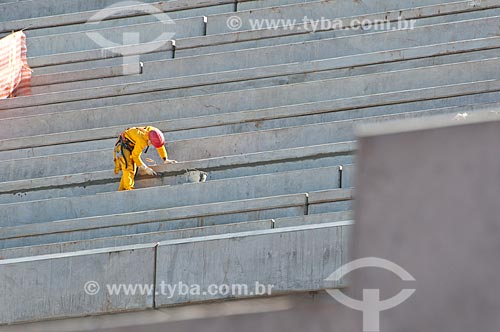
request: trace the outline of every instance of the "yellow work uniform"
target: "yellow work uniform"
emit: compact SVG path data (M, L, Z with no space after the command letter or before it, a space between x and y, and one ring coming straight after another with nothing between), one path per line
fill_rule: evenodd
M126 190L130 190L134 189L134 180L137 168L145 165L141 158L141 155L144 149L149 146L149 132L157 128L149 126L145 127L137 127L129 128L121 134L118 141L115 146L114 154L115 170L114 170L117 175L121 169L122 173L122 176L119 188L119 191ZM157 149L159 156L164 160L168 160L167 152L164 146Z

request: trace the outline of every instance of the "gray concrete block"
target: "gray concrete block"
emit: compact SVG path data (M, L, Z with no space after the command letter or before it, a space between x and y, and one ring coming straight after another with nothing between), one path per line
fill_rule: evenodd
M138 44L136 40L127 42L123 40L125 34L139 34L139 43L158 41L164 41L166 45L168 41L174 38L183 38L196 36L200 36L204 34L204 26L202 17L197 17L183 19L173 20L173 23L155 22L96 30L88 32L79 32L59 34L36 37L30 37L30 32L26 31L28 54L29 57L86 50L99 49L121 45L127 45ZM105 46L98 44L88 34L95 34L108 41Z
M403 288L416 288L412 297L399 307L380 313L380 328L387 331L426 330L468 331L475 328L494 331L500 327L498 294L499 274L497 261L499 242L498 216L500 212L498 203L499 183L498 171L500 167L497 151L500 129L500 121L488 121L491 115L483 114L477 117L472 113L463 120L446 120L434 118L403 123L392 123L361 131L356 208L354 258L372 256L390 260L408 271L417 280ZM394 283L369 269L357 271L352 281L352 291L356 292L368 282L378 285L382 293L394 289ZM356 323L353 328L357 329L361 326Z
M306 208L306 201L305 194L291 194L286 195L234 201L220 202L163 209L115 214L34 224L21 225L3 228L1 235L3 248L14 247L70 241L76 241L143 233L160 232L191 228L226 224L303 215Z
M447 112L446 108L461 107L464 112L493 107L494 102L500 100L493 91L498 88L491 82L477 82L465 85L448 86L426 89L413 90L329 101L308 103L275 108L222 114L154 122L152 124L165 132L167 141L231 134L342 120L364 121L356 118L374 117L388 115L398 116L397 113L407 113L444 107L443 112ZM73 131L69 135L66 128L51 127L51 134L0 140L0 160L16 159L105 148L111 145L113 140L126 127L142 125L144 123L131 123L124 126L109 127L87 130ZM387 119L384 117L372 119L375 121ZM353 136L344 136L346 140Z
M271 87L256 89L249 89L215 94L205 96L206 92L200 91L203 95L188 97L179 104L180 100L175 98L150 102L147 106L141 103L140 108L161 105L162 115L165 108L169 110L168 114L185 114L193 107L198 111L197 115L222 113L228 110L237 111L278 106L283 106L283 99L289 104L328 100L332 99L331 93L327 93L326 86L331 87L337 98L353 97L359 95L382 93L396 90L423 88L430 85L435 86L446 84L463 83L497 77L492 72L488 70L488 66L494 66L497 59L491 59L487 61L477 61L405 70L401 71L351 77L323 81L291 84L284 86ZM80 105L86 105L87 110L77 113L88 119L93 118L84 112L101 112L105 109L87 109L105 103L117 104L128 101L138 103L151 98L146 92L165 88L164 83L169 79L152 81L145 83L134 83L101 88L93 88L70 92L63 94L58 93L7 100L2 101L0 107L26 107L21 110L16 110L19 117L26 114L51 111L56 113L64 104L66 112ZM131 108L137 108L137 103L114 108L129 114L117 118L108 108L100 119L100 127L107 125L105 115L113 121L112 125L119 125L118 121L126 123L144 121L158 121L158 110L154 112L148 111L146 116L135 109L132 113L126 111ZM7 125L4 131L5 121L0 122L3 138L12 137L16 131L12 130L16 125ZM28 106L34 103L48 103L67 100L67 103L41 106ZM33 117L33 127L43 129L56 120L40 124L35 124L36 117ZM68 101L77 98L95 98L99 96L104 98L70 102ZM458 75L457 67L468 69L467 75ZM67 123L68 130L72 130L73 123L86 123L73 120ZM12 119L8 121L16 121L26 124L26 119ZM440 71L450 72L455 75L439 75ZM373 79L385 84L369 84ZM420 76L418 80L407 78L416 75ZM316 89L316 85L322 85L325 89ZM172 78L171 83L177 85L176 80ZM477 71L469 67L477 67L481 67ZM182 113L174 107L182 107ZM163 90L161 100L166 97ZM154 92L150 92L152 97L156 96ZM308 93L304 93L301 89L306 89ZM260 94L259 98L254 98L256 94ZM287 95L282 98L276 98L281 95ZM237 71L231 74L237 76ZM242 103L243 99L249 102ZM193 102L198 102L195 107ZM10 114L16 114L13 110ZM61 117L58 112L57 118ZM215 79L214 74L211 79ZM119 95L114 97L109 95Z
M67 219L79 218L120 213L144 211L155 209L225 201L264 197L338 188L338 166L307 170L287 172L269 175L252 176L226 180L209 181L204 183L186 184L181 186L161 187L142 189L126 192L117 192L70 198L62 198L21 203L3 204L0 213L1 227ZM336 178L331 174L337 174Z
M94 69L75 73L73 82L65 81L60 78L60 73L42 76L47 77L54 76L63 83L46 85L32 90L32 94L49 93L59 91L144 81L179 76L198 75L205 73L234 70L241 70L241 78L245 77L247 72L242 69L252 68L253 78L259 78L257 67L267 67L261 69L269 74L265 77L280 76L278 69L283 68L282 75L298 75L289 79L298 81L300 76L308 75L309 81L316 77L335 78L419 67L495 57L499 53L495 46L500 45L499 38L493 37L479 39L402 49L355 55L330 59L331 54L326 47L320 52L311 52L316 48L306 47L301 43L290 45L285 49L281 46L252 50L245 50L201 56L146 62L142 75L132 75L113 77L102 70ZM87 79L84 75L85 82L79 82L79 78L83 73L99 71L100 75L96 78ZM73 77L71 72L62 74ZM325 47L327 40L321 42Z
M157 306L206 301L219 299L240 298L265 295L256 292L256 281L263 285L272 285L271 294L276 295L292 292L324 289L324 279L348 259L348 248L342 247L342 238L348 236L347 230L351 227L350 223L337 222L317 225L310 225L262 231L258 231L163 242L158 246L157 267L157 287L162 288L162 283L174 285L180 282L189 285L198 285L203 292L188 294L162 292L156 299ZM248 285L248 292L244 294L233 292L229 294L210 294L209 286L214 285ZM192 263L188 266L178 267L186 258Z
M0 302L0 323L4 324L105 313L151 308L153 304L153 294L147 295L108 295L105 288L107 284L150 284L154 283L155 249L154 245L143 245L84 252L7 260L0 261L0 275L4 283L4 289ZM86 295L84 287L88 281L96 281L102 286L101 291L95 296Z
M98 14L101 10L97 10L42 17L36 17L5 22L0 22L0 31L5 32L9 32L13 30L26 29L29 33L30 37L38 37L48 35L94 30L101 29L154 22L159 20L157 16L145 14L144 10L155 8L163 16L167 15L171 19L177 19L216 14L234 11L234 5L231 0L215 0L213 1L174 1L147 3L123 7L128 9L117 10L112 10L113 14L111 19L99 21L95 24L90 24L94 16Z
M240 11L236 14L241 20L242 26L239 30L251 30L255 29L254 25L256 20L275 20L274 22L268 21L266 22L277 24L304 24L304 18L315 20L332 20L344 17L360 16L368 14L392 11L434 5L441 5L447 2L453 2L452 0L442 1L431 0L421 1L401 1L393 0L381 2L366 3L350 2L337 2L328 0L326 1L317 1L295 4L280 4L276 7L270 8L253 9L244 11ZM214 15L209 18L208 25L207 34L215 34L226 33L234 31L228 27L227 20L235 13L227 13L225 14ZM473 10L472 6L468 5L468 9Z
M152 166L161 175L157 177L150 177L138 175L136 181L136 188L145 188L157 186L168 186L181 185L192 182L187 175L187 169L202 169L207 174L207 180L209 181L247 176L282 172L340 165L353 162L353 155L355 151L354 142L344 142L340 143L327 144L238 155L207 159L191 162L182 162L175 165ZM9 182L3 182L0 192L0 204L30 201L44 199L90 195L100 193L116 191L121 178L110 171L100 171L75 174Z
M58 238L56 243L54 241L47 244L29 245L25 243L23 246L0 250L0 259L9 259L32 256L36 256L93 249L106 248L130 245L149 243L156 243L161 241L221 234L236 233L257 230L316 224L338 221L352 220L352 212L348 211L332 213L317 215L290 217L262 220L224 224L219 224L215 223L210 226L190 228L167 231L159 231L148 233L132 234L109 237L104 237L98 238L94 237L86 240L74 240L70 242L61 242L63 238Z
M355 186L354 175L355 177L356 166L351 164L352 165L344 165L342 166L341 175L341 179L342 183L341 188L351 188ZM453 114L459 113L461 112L453 112Z

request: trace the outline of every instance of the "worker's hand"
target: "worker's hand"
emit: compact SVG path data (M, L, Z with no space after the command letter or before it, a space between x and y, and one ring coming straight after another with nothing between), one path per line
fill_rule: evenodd
M146 165L142 165L141 167L140 165L140 169L146 173L148 175L153 176L157 176L157 174L154 170L147 166Z
M171 160L167 159L162 163L167 164L175 164L178 162L175 160Z

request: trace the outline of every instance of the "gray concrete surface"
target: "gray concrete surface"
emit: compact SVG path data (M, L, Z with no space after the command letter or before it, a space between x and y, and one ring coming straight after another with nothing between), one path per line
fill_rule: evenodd
M324 279L348 260L349 254L347 246L351 228L350 223L335 222L323 224L274 229L265 231L257 231L160 242L158 249L156 286L159 290L163 281L171 284L184 283L188 285L198 284L203 292L208 290L209 285L235 285L247 284L249 292L245 294L234 293L230 295L214 294L183 294L179 292L172 294L165 293L156 297L156 306L162 306L183 303L191 303L226 298L239 298L257 296L256 282L272 286L271 293L277 295L293 291L310 291L324 289ZM187 260L191 262L187 267L183 262ZM336 286L340 287L344 284L340 281Z
M488 66L495 66L498 59L479 60L460 63L403 70L335 79L330 79L301 83L287 82L294 84L253 89L251 84L242 90L223 92L228 86L222 84L210 87L189 88L186 84L180 93L201 95L186 97L182 101L182 114L190 113L193 108L197 110L192 116L227 112L227 110L238 111L279 106L289 104L332 100L332 95L325 93L327 86L333 90L336 98L342 98L410 89L414 89L447 84L464 83L495 78L495 73L489 70ZM125 123L144 121L159 121L157 113L149 111L145 115L137 111L138 102L143 110L147 107L156 107L167 108L169 112L161 112L161 114L176 114L181 102L175 95L175 89L166 94L164 89L167 82L179 86L177 79L164 79L140 83L133 83L102 88L92 88L63 93L57 93L7 100L0 103L5 107L24 108L3 112L5 117L29 115L52 112L57 114L58 119L61 115L60 111L68 112L71 110L86 109L74 114L80 114L87 119L92 119L88 112L103 112L100 123L97 127L108 126L105 116L114 121L111 125L119 125L118 121ZM13 137L18 131L11 130L16 125L3 120L0 124L3 138ZM34 125L37 117L32 117L33 127L43 129L56 120ZM80 122L74 120L66 124L67 130L72 130ZM26 118L12 118L8 121L26 123ZM244 83L233 83L232 90L246 86ZM109 109L120 110L124 116L118 117ZM55 103L62 103L42 106L33 106L33 103ZM467 71L467 75L459 75L459 67ZM114 104L113 108L96 108L107 104ZM239 71L229 72L236 80ZM449 71L450 75L440 75L440 71ZM370 84L374 81L384 82L384 84ZM324 86L326 89L316 89L318 85ZM268 97L265 93L271 93L275 98ZM127 105L119 105L127 102L136 103ZM420 78L409 80L408 76ZM151 101L160 96L162 100ZM216 78L216 74L212 74L212 79ZM78 98L81 101L70 101ZM150 100L148 104L141 103ZM245 103L240 102L244 97ZM164 90L159 92L152 91Z
M349 75L357 75L394 70L408 69L430 65L436 65L492 57L497 56L500 38L492 37L457 42L369 53L338 57L330 59L331 54L326 47L326 41L321 42L323 46L321 52L314 52L315 47L304 47L303 43L290 45L284 50L282 46L246 50L202 56L146 62L141 75L130 75L130 72L137 74L139 69L139 64L134 65L132 70L126 71L127 75L118 75L123 72L119 66L42 75L34 77L35 84L40 86L31 89L33 94L39 94L117 84L129 82L141 82L168 77L175 77L179 75L178 80L186 79L182 76L197 75L218 72L222 84L224 79L222 71L239 70L243 79L249 72L244 69L250 69L254 79L259 78L293 74L298 75L312 75L316 72L336 71L328 77L343 77ZM265 67L261 69L269 75L259 75L259 67ZM280 65L276 64L276 58L281 58ZM110 71L118 73L111 76ZM208 62L212 65L200 65Z
M340 143L325 144L245 154L212 158L189 162L181 162L175 165L152 166L160 175L156 177L137 175L136 184L136 189L158 186L176 186L193 182L189 175L193 172L199 176L201 172L207 173L206 180L210 181L262 174L270 174L282 172L340 165L353 162L355 150L355 142L344 142ZM120 178L111 171L98 171L23 180L2 183L2 188L0 192L0 203L4 204L62 197L71 197L98 194L96 193L112 192L117 190Z
M93 296L87 295L84 291L84 285L89 281L97 281L105 287L105 283L146 284L152 284L154 280L154 273L155 245L141 245L119 248L105 249L76 253L41 256L34 258L22 258L0 261L0 275L4 284L4 288L0 303L0 324L15 323L53 318L61 318L111 312L118 312L150 308L153 306L153 295L121 295L109 296L104 290L97 295Z
M343 42L357 37L361 38L367 34L371 37L379 37L383 34L400 35L413 31L409 30L382 31L373 29L361 30L351 29L335 31L320 31L313 34L305 34L304 29L281 29L236 32L228 34L212 35L208 36L176 39L176 58L189 56L232 51L242 49L247 49L301 42L306 44L310 41L344 37ZM484 28L490 20L499 21L493 17L496 11L485 10L466 14L454 19L462 22L454 22L453 15L444 16L452 23L440 22L443 18L421 19L417 20L416 30L420 32L424 29L429 30L426 37L419 36L419 39L426 38L447 38L456 25L466 25L462 30L466 38L478 38L480 33L488 32L475 29L467 26L481 24ZM56 72L91 68L104 61L91 61L119 55L111 53L112 47L106 53L99 50L74 52L30 58L30 65L42 74L52 73ZM134 46L125 46L120 48L122 53L127 54L143 54L142 48ZM162 54L153 53L141 56L141 61L150 61L155 58L160 59L172 58L172 54L166 54L164 58L158 56ZM157 52L168 53L172 48L171 44L156 43ZM421 11L410 10L401 12L409 17L418 18L422 15ZM447 4L433 10L436 12L446 13ZM385 20L386 13L375 15L372 19ZM455 35L446 41L457 41L463 37ZM353 18L348 18L344 24L348 26ZM437 29L444 35L431 33ZM442 24L450 26L443 30ZM373 47L378 43L368 43ZM118 58L113 64L123 60ZM360 43L361 46L366 47L366 43ZM397 12L395 18L398 19L399 12ZM479 18L479 20L470 20L474 18ZM401 38L400 43L406 38ZM70 62L70 65L63 65ZM38 67L51 66L44 68Z
M84 240L76 240L58 243L52 242L48 244L28 245L26 244L22 246L0 250L0 259L7 259L44 255L85 250L149 243L156 243L162 241L211 235L243 232L247 231L315 224L338 221L343 221L352 220L352 212L348 211L304 216L279 218L271 220L260 220L234 223L208 226L167 231L160 231L98 238L94 237Z
M220 114L153 122L152 124L164 131L168 142L177 140L238 133L341 120L390 115L431 109L457 106L472 110L482 108L481 104L490 104L496 102L495 92L500 86L497 82L486 81L473 83L394 92L351 98L301 104L257 110ZM73 131L68 133L67 128L51 127L51 133L49 134L0 140L0 160L17 159L42 156L50 154L90 150L109 147L124 128L143 125L143 123L130 123L126 125ZM464 98L469 98L466 103ZM458 106L464 104L470 106ZM51 117L47 122L55 118Z
M396 308L380 313L380 329L386 331L420 330L467 331L474 329L494 331L500 327L498 294L499 274L497 262L499 243L498 215L499 173L500 165L497 152L500 121L489 121L491 116L471 114L464 119L451 121L438 118L402 123L393 123L365 129L361 131L356 208L355 243L353 258L372 256L390 260L406 270L415 278L416 282L402 282L393 277L389 278L370 269L359 270L352 280L353 291L377 285L382 294L392 294L393 289L416 288L415 293L405 302ZM354 321L354 328L360 328L360 321Z
M225 180L220 180L174 186L159 187L123 192L104 193L88 196L64 198L1 205L0 215L1 227L68 219L88 217L172 207L262 197L338 188L339 181L338 172L338 166L280 173L269 175L251 176Z

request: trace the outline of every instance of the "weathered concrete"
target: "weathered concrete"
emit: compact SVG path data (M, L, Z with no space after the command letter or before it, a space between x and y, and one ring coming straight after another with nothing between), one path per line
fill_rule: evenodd
M338 166L321 168L264 175L243 177L233 179L210 181L203 183L186 184L181 186L159 187L123 192L117 192L78 197L62 198L1 205L0 216L1 227L68 219L88 217L121 213L143 211L162 208L245 199L339 188Z
M426 0L418 2L411 0L390 0L382 2L371 2L366 4L358 2L339 2L327 0L325 1L318 1L293 5L281 5L280 7L270 9L266 8L237 12L242 22L242 26L239 30L253 30L251 22L257 20L275 20L275 25L278 20L284 20L289 23L303 24L304 17L310 20L332 19L337 19L344 17L358 16L376 13L395 11L411 8L415 10L417 7L442 5L447 2L455 2L453 5L459 10L478 10L465 1L460 4L452 0L440 1L442 0ZM227 26L226 21L234 14L226 13L225 14L213 15L209 17L207 29L207 34L215 34L228 33L233 31ZM426 7L417 9L422 12L422 16L426 16ZM492 2L485 2L485 6L489 6ZM282 26L284 22L280 22Z
M0 305L0 324L15 323L26 321L49 319L104 313L151 308L153 304L153 295L121 295L108 296L105 284L153 284L155 274L155 245L140 245L127 247L89 251L85 252L53 255L6 260L0 261L0 276L4 283ZM84 285L89 281L96 281L102 285L101 293L91 297L84 292Z
M109 46L138 44L130 42L126 43L123 39L123 35L133 33L139 35L141 43L154 41L163 41L167 42L175 37L182 38L197 36L202 36L204 33L204 28L203 17L195 17L163 22L154 22L95 30L88 33L96 34L109 41ZM36 56L80 51L90 49L99 49L103 48L90 37L86 31L81 32L67 33L28 38L27 42L28 53L29 57ZM27 37L31 34L27 31Z
M302 35L307 31L294 29L278 29L236 32L235 33L176 39L176 58L213 53L230 51L283 44L301 42L308 46L308 40L313 41L317 39L326 40L331 39L332 35L337 38L337 45L330 51L332 55L343 55L335 52L353 52L353 47L340 47L339 43L343 43L351 40L360 47L359 50L365 50L368 46L377 48L377 43L373 38L383 37L389 34L393 36L401 36L396 45L384 49L393 49L403 47L403 43L409 43L407 47L423 45L427 43L415 43L417 36L422 41L435 39L435 42L426 42L429 44L478 38L482 36L495 36L495 34L487 31L494 27L488 27L489 21L497 22L499 18L489 17L469 21L448 23L426 26L418 26L413 30L377 31L342 30L328 33L318 32L312 34ZM29 59L30 65L34 68L52 65L52 67L38 69L42 74L79 69L88 69L91 64L79 63L74 62L96 60L112 56L111 52L104 53L99 50L60 54L56 56L42 56ZM125 47L121 50L127 54L141 54L141 48ZM171 45L155 44L158 48L158 52L166 52L172 49ZM463 35L451 34L455 28L463 31ZM385 19L385 14L378 14L377 19ZM370 42L356 42L360 38L364 40L370 40ZM141 57L141 61L150 61L147 57ZM383 42L391 42L389 38L385 38ZM484 29L473 29L478 25ZM414 11L415 18L420 14ZM61 65L65 63L73 63L70 65ZM439 11L446 9L439 7ZM412 35L404 38L408 34ZM366 50L372 52L375 50Z
M342 168L342 173L341 177L342 183L341 188L351 188L355 186L355 183L354 178L356 169L355 165L350 164L352 165L343 165ZM461 113L460 111L456 113Z
M495 97L495 91L500 90L498 82L487 81L465 84L392 92L376 95L301 104L257 110L237 112L153 122L152 124L165 132L167 141L237 133L333 121L394 114L424 110L434 107L451 107L465 104L464 98L470 97L466 104L488 104L500 99ZM50 127L50 134L0 140L0 160L28 158L54 154L105 148L111 145L123 128L143 125L143 123L131 123L124 125L67 132L67 128ZM471 105L464 108L479 109L482 105ZM51 117L46 123L55 118Z
M370 269L362 269L355 274L352 282L353 292L370 285L377 285L382 294L388 294L397 287L417 289L412 297L399 307L380 313L380 329L387 331L402 331L406 330L427 331L435 330L464 332L476 329L494 331L500 327L498 292L500 283L498 252L500 236L498 222L500 211L498 200L500 186L498 148L500 137L500 122L470 114L465 119L450 121L437 118L430 118L404 123L390 123L361 131L356 208L357 223L355 227L354 258L372 256L390 260L408 271L416 281L400 283ZM359 322L354 322L353 331L361 328Z
M46 131L48 126L69 113L58 112L82 107L87 108L71 115L83 116L86 121L65 121L67 130L85 129L143 121L159 121L158 114L169 114L169 119L181 117L176 114L185 114L189 112L190 116L199 116L209 114L215 114L271 107L328 100L332 99L330 91L336 91L335 98L343 98L420 88L450 84L464 83L497 78L494 71L488 68L497 66L498 58L481 60L427 67L375 74L299 83L255 89L251 89L251 85L244 90L231 91L213 94L207 94L206 90L212 87L200 87L199 92L193 87L189 90L187 85L182 92L198 93L202 95L181 98L166 99L166 91L150 92L159 89L165 89L164 84L170 80L161 80L112 86L103 88L93 88L67 92L63 94L57 93L5 100L0 103L0 107L26 107L10 111L3 111L5 117L16 114L20 115L56 112L50 122L45 117L43 123L35 123L37 117L25 118L14 118L0 122L2 138L14 137L19 132L12 129L29 123L31 127ZM96 116L88 113L99 112L99 123L85 128L76 124L87 123ZM79 101L41 106L28 106L36 102L41 103L60 102L77 98ZM89 108L108 103L115 104L113 108ZM161 95L164 100L152 101L145 104L141 102ZM212 89L223 91L226 86L221 84ZM236 80L239 71L229 72ZM117 105L128 101L138 104ZM120 110L121 116L117 117L113 111ZM244 87L244 82L236 83ZM139 108L148 112L139 112ZM178 84L172 79L171 84ZM449 75L441 75L444 71ZM216 79L216 73L211 78ZM465 70L467 74L460 74ZM232 89L240 87L236 85ZM86 100L80 99L93 98Z
M189 161L262 152L311 146L338 142L343 140L342 136L337 136L332 129L336 124L326 123L294 127L235 134L169 142L166 146L171 158L181 161ZM113 154L113 148L86 151L22 159L0 161L0 174L5 182L79 173L83 170L90 172L114 169ZM256 165L265 164L266 160L274 161L299 159L309 155L318 154L313 151L291 151L275 152L275 156L269 153L223 161L224 166L252 164ZM155 151L146 155L161 164L159 157ZM313 134L317 130L325 130L325 134L320 136ZM338 152L327 147L322 150L320 146L320 154L327 151ZM195 164L191 168L204 168L203 163ZM215 160L213 164L205 165L210 168L221 162ZM183 169L178 166L177 170ZM115 144L111 143L111 147Z
M195 75L203 83L199 74L217 72L221 83L225 83L224 74L220 71L229 71L240 70L241 78L247 80L286 75L308 75L311 80L317 72L335 71L327 75L332 78L350 76L436 65L495 57L500 47L500 37L490 37L457 42L432 45L338 57L330 59L331 55L326 47L326 41L321 42L323 46L319 52L312 52L316 47L305 47L302 43L290 45L251 50L245 50L201 56L146 62L142 75L131 75L115 77L108 74L109 68L76 71L73 76L71 72L42 75L38 80L49 81L42 86L32 89L32 94L38 94L77 89L158 79L165 77L177 77L181 80L186 78L182 76ZM61 79L62 74L75 79L73 81ZM59 84L48 84L53 81L63 81ZM113 70L120 74L120 66ZM277 58L281 59L279 66ZM274 56L265 56L270 54Z
M190 162L182 162L175 165L164 165L152 167L161 175L157 177L151 177L138 175L136 181L136 188L147 188L155 186L170 186L191 183L188 170L202 169L207 174L208 181L246 176L307 169L321 167L335 166L353 162L353 155L355 150L353 141L339 143L316 145L303 147L212 158ZM44 199L90 195L107 192L116 191L121 177L110 171L101 171L42 178L9 182L3 182L0 192L0 204L30 201ZM190 171L197 172L199 176L200 171Z
M352 226L350 222L336 222L316 225L310 225L262 231L257 231L161 242L158 248L156 289L162 289L162 282L174 285L180 282L189 285L198 284L201 290L200 294L184 294L177 292L171 294L161 291L155 302L157 306L206 301L220 299L262 296L255 287L256 281L264 285L272 285L271 294L277 295L294 291L311 291L325 288L324 279L349 259L347 244ZM239 285L246 284L249 291L245 294L241 294L236 291L232 294L210 294L210 284L221 285ZM336 286L342 286L344 281L340 281ZM191 261L189 265L183 264L187 260Z
M15 30L26 29L31 37L54 34L93 30L117 26L121 26L153 22L158 19L154 16L143 13L145 9L154 8L160 12L166 13L172 19L184 18L230 12L234 10L234 0L193 0L191 1L177 1L155 2L128 6L124 7L120 10L113 9L111 19L100 21L99 24L88 24L96 14L102 13L103 9L83 11L64 14L60 14L40 17L34 17L23 19L19 19L12 21L0 22L0 32L8 32Z
M324 223L328 222L352 220L352 212L348 211L318 215L278 218L271 220L259 220L247 222L241 222L226 224L215 224L211 226L197 227L167 231L158 231L147 233L133 234L99 238L95 237L85 240L74 240L70 242L62 242L63 237L56 239L61 243L51 242L48 244L41 244L28 246L28 243L22 246L0 250L0 259L10 259L24 257L44 255L94 249L115 247L129 245L149 243L155 243L168 240L197 237L220 234L225 234L285 227Z
M309 207L308 208L308 212L311 214L321 214L329 212L333 212L351 210L353 209L352 203L354 192L352 189L340 189L338 190L332 190L322 191L310 193L308 200Z

